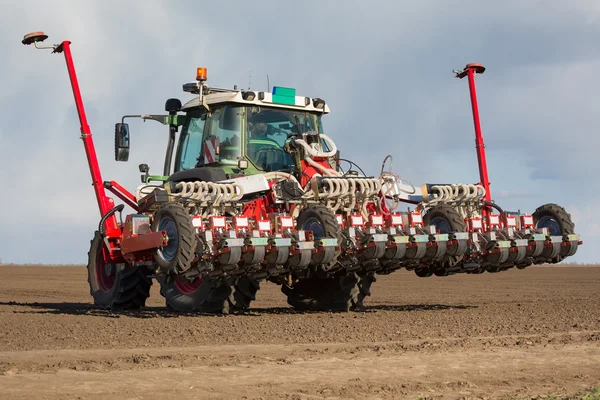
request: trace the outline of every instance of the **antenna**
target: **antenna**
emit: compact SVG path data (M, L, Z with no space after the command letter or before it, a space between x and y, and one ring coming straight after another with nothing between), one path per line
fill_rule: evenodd
M268 74L266 75L267 81L267 92L270 92L270 85L269 78Z
M250 69L249 77L248 90L252 89L251 88L251 75L252 71Z

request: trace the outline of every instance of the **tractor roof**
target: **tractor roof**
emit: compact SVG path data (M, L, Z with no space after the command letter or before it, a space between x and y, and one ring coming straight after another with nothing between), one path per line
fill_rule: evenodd
M239 90L212 88L204 87L204 101L207 105L229 103L236 103L246 105L255 105L306 111L310 112L325 113L331 112L328 106L322 99L299 96L295 96L295 89L279 87L274 87L272 93L249 90ZM202 102L199 95L184 104L182 111L202 106ZM196 94L199 94L196 83L192 83L184 85L184 91Z

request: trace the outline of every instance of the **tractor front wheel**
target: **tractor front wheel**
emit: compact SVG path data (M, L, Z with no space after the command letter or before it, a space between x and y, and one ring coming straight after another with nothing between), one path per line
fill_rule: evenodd
M88 254L88 280L90 291L96 305L103 308L112 310L123 309L137 309L145 305L146 300L149 296L152 280L148 275L148 271L143 267L135 267L125 264L116 264L106 263L104 252L104 242L102 237L99 232L96 232L91 244L90 250Z
M151 228L153 232L165 231L168 237L168 241L167 245L156 249L154 253L154 260L160 266L162 270L168 273L179 273L188 270L195 255L196 245L196 236L190 215L182 205L178 203L166 203L154 214Z

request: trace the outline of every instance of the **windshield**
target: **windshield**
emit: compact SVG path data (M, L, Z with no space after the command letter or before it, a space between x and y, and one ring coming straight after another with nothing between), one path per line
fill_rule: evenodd
M295 167L294 160L283 148L290 134L299 134L307 132L317 132L319 122L316 115L300 111L253 106L247 108L247 123L248 129L247 156L254 165L259 169L267 171L284 170L290 170Z
M224 105L212 106L210 114L205 109L197 109L188 111L182 130L177 151L175 171L186 170L208 165L226 165L236 168L239 159L246 157L258 171L292 171L295 167L294 159L283 148L291 135L312 132L321 132L320 115L297 110L293 110L254 106L242 106L235 104Z
M216 163L231 165L237 165L237 161L242 155L240 138L241 134L242 108L237 106L223 106L212 109L210 117L204 109L199 109L188 111L179 142L177 153L175 171L185 170Z

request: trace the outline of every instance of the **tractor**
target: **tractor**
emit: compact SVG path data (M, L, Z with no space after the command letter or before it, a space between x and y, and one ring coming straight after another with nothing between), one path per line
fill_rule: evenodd
M103 181L84 107L68 41L46 47L42 43L47 37L42 31L25 35L22 43L64 54L81 126L81 134L101 217L90 247L87 267L90 292L96 305L110 310L143 308L155 278L168 308L177 312L230 313L248 310L263 281L279 284L290 305L299 310L347 311L363 307L377 274L388 274L403 268L414 272L420 277L501 272L513 268L522 269L534 264L557 263L574 254L582 243L568 212L556 204L543 204L531 214L504 210L491 199L483 139L481 133L474 77L486 70L481 64L469 64L454 74L469 81L481 182L473 184L425 184L418 188L391 171L392 156L385 157L379 176L367 176L359 166L342 158L334 141L324 133L322 118L331 111L324 99L298 96L293 88L278 86L266 91L208 87L206 68L197 68L195 82L184 84L182 89L192 97L184 104L176 98L165 101L165 115L125 115L115 126L115 161L128 161L131 134L126 119L137 118L159 122L168 128L168 142L162 175L151 175L147 164L140 164L141 184L132 193L115 181ZM125 205L134 210L122 219ZM105 192L109 191L121 201L119 205ZM396 211L403 203L407 211Z

